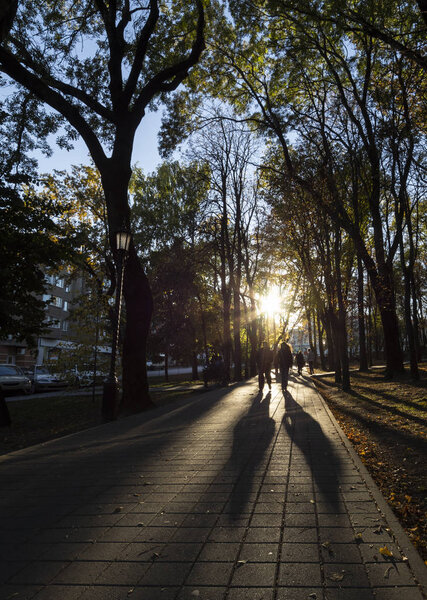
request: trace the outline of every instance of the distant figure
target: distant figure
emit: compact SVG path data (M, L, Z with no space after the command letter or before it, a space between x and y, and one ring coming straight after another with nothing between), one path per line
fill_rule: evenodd
M307 361L309 366L309 370L310 374L313 374L314 372L314 365L315 355L313 349L309 348L307 354Z
M289 373L289 369L292 367L293 359L291 347L287 342L283 342L278 353L278 357L280 370L282 391L285 392L287 389Z
M258 379L259 386L259 390L262 391L266 380L269 388L271 391L271 371L273 359L273 351L269 347L268 342L263 342L257 353Z
M298 371L298 375L302 375L302 368L304 367L305 363L305 359L303 354L301 350L297 353L296 358L297 365Z

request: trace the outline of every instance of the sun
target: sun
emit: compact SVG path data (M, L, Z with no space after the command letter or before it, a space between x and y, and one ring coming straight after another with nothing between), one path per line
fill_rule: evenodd
M280 311L281 307L281 303L282 299L278 289L272 288L267 295L260 297L260 312L271 316Z

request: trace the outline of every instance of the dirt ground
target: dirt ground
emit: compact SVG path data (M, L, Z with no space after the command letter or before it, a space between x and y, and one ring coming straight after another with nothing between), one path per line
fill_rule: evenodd
M345 433L359 455L422 557L427 562L427 362L421 365L421 379L417 382L412 381L408 373L391 381L386 381L380 371L376 369L368 373L352 372L351 377L352 392L344 393L334 382L334 376L321 375L314 378L316 384Z

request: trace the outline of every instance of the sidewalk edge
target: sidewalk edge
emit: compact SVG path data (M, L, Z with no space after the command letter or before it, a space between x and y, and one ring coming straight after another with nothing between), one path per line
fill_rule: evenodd
M366 481L370 491L379 509L384 515L388 523L392 529L397 542L404 554L408 559L408 563L423 594L427 599L427 568L419 554L410 541L405 531L385 499L372 477L338 423L322 395L312 381L310 384L319 396L324 407L330 418L337 428L337 430L344 445L353 459L357 468Z

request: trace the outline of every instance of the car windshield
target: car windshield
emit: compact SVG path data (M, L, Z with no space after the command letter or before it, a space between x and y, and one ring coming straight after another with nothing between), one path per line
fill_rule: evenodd
M45 367L37 367L37 371L35 371L39 374L50 375L50 374L49 370Z
M0 365L0 375L22 375L21 371L16 367L8 365Z

